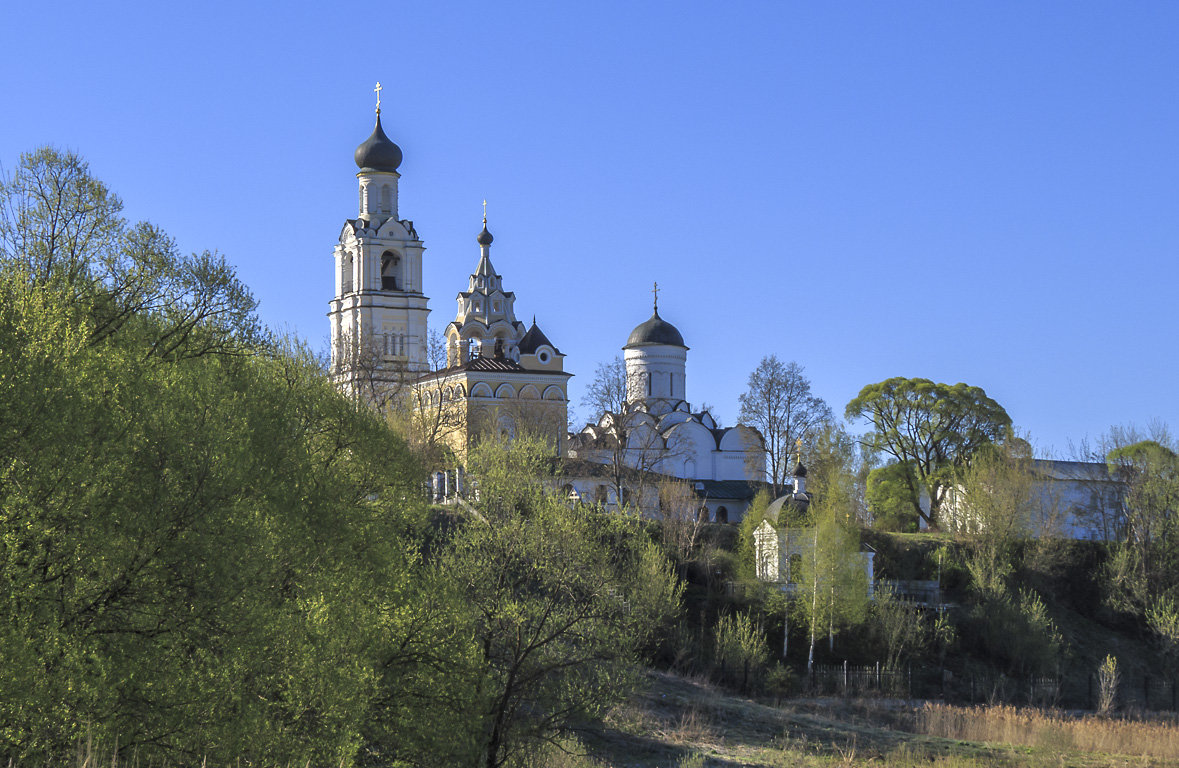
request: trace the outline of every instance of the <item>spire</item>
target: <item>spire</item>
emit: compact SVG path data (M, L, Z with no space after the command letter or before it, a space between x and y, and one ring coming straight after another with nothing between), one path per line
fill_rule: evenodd
M657 282L654 282L653 289L654 300L653 303L653 315L658 318L658 286Z
M482 285L487 289L495 288L497 275L490 260L490 247L494 239L487 227L486 208L486 200L484 204L483 228L476 238L480 248L480 258L476 270L472 276L472 291L478 283L477 278L483 277L488 279Z
M487 220L486 209L487 203L485 199L483 202L483 218L482 220L483 226L482 230L477 237L478 244L486 251L488 246L490 246L494 239L487 227Z

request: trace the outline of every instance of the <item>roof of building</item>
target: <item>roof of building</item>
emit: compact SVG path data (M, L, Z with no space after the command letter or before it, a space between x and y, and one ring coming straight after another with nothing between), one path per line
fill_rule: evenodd
M1033 459L1033 469L1043 477L1056 480L1066 480L1094 482L1118 483L1117 478L1110 474L1108 465L1102 462L1068 461L1045 459Z
M488 229L486 219L484 219L482 231L477 236L477 243L482 246L488 246L492 244L494 238Z
M378 111L375 126L372 134L367 140L357 147L354 157L357 166L363 170L372 170L386 172L396 172L404 157L401 148L388 138L383 129Z
M777 498L768 505L764 514L765 519L775 523L778 521L782 511L786 507L790 507L800 511L805 511L810 502L810 494L796 494L791 492Z
M681 334L675 326L662 319L656 309L651 318L635 327L631 333L624 348L651 345L664 345L677 346L688 349Z
M531 326L527 332L517 345L521 354L533 354L542 346L546 345L553 349L556 354L562 354L558 350L541 330L536 323L534 318Z
M423 375L416 381L423 382L438 378L443 378L458 373L470 372L513 373L527 374L531 376L553 376L571 378L574 374L552 370L538 370L525 368L518 363L508 358L490 357L479 356L463 363Z
M689 480L685 481L692 484L697 495L703 497L714 500L751 500L759 491L769 486L766 482L735 480Z

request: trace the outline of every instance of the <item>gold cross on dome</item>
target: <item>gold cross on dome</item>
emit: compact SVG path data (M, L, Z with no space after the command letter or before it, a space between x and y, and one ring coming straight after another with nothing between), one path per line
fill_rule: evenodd
M381 85L378 80L375 86L374 90L376 94L376 111L379 115L380 109L380 93L382 89Z
M658 285L656 281L653 286L654 304L654 309L657 313L658 289Z

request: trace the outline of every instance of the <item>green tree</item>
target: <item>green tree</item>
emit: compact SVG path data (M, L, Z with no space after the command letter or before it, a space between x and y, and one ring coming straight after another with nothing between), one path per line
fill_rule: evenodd
M180 257L165 236L145 224L129 229L117 217L117 200L72 156L45 150L29 155L4 186L3 252L0 256L0 658L0 754L32 765L62 762L79 739L90 737L108 750L177 762L328 762L350 765L368 738L382 697L407 696L430 684L428 659L447 648L449 622L437 620L420 590L421 475L405 447L379 420L342 398L305 348L260 334L250 297L222 261Z
M928 641L930 633L918 609L898 598L891 588L877 588L874 592L870 613L872 620L871 628L874 638L884 650L885 668L890 669L899 669L901 661L921 651Z
M817 437L808 474L809 489L814 497L809 509L810 529L800 532L802 549L798 572L791 572L791 578L798 586L793 608L809 629L808 670L813 667L816 640L826 632L832 649L835 634L843 628L861 623L867 615L868 587L856 519L855 480L851 465L854 459L854 445L845 433L831 424Z
M898 377L864 387L845 409L847 419L865 418L873 429L863 438L871 450L884 452L911 467L910 500L914 513L932 527L939 527L941 508L954 484L955 472L968 464L975 450L1004 436L1012 424L1007 412L980 388L964 384L948 385L924 379L907 379ZM930 500L928 513L921 505L923 493Z
M866 501L871 514L874 528L885 531L914 532L918 531L918 515L913 511L912 498L912 489L915 485L910 466L906 463L895 462L874 469L868 474L866 486Z
M807 627L809 642L807 669L813 668L816 641L826 632L833 647L835 633L846 626L858 624L864 619L867 606L868 584L859 549L859 536L846 521L846 515L838 505L819 502L814 508L814 526L803 534L803 550L797 574L790 574L797 585L797 594L794 603L795 610Z
M1115 602L1121 606L1144 612L1166 600L1179 598L1179 510L1179 456L1171 445L1155 440L1142 440L1113 448L1106 456L1110 473L1124 484L1122 503L1123 534L1115 549L1111 564L1111 585Z
M209 354L243 354L252 351L265 340L255 313L256 302L223 257L211 252L182 256L168 235L144 221L132 226L119 216L123 204L104 184L90 176L87 164L73 153L44 148L23 155L13 175L0 181L0 264L25 276L33 285L56 286L67 293L69 303L85 310L91 342L97 342L117 333L140 336L144 353L172 360Z
M787 476L790 453L800 439L809 448L823 425L831 420L831 409L822 399L812 394L810 381L803 375L803 368L794 362L782 363L774 354L763 358L749 377L746 390L740 397L740 422L759 430L764 438L767 462L773 494L777 496ZM756 458L760 461L760 451Z
M554 742L576 725L597 716L629 691L635 665L657 630L678 610L680 587L665 557L648 538L640 521L623 515L606 515L586 506L571 507L549 484L534 482L531 473L520 477L511 504L497 501L495 488L507 488L499 479L490 485L479 476L481 519L470 519L462 525L437 563L439 577L457 586L465 603L473 652L470 664L454 672L473 682L475 695L467 713L468 728L477 741L477 763L492 768L520 759L543 743ZM482 442L472 453L472 467L503 466L530 467L549 459L547 444L520 436L510 443ZM487 453L507 455L501 460Z

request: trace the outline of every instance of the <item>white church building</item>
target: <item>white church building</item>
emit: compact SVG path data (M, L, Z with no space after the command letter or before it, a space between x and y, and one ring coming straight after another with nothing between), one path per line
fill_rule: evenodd
M576 497L616 504L621 500L603 494L601 472L572 469L608 463L617 452L604 449L619 434L626 435L625 463L662 477L689 481L711 521L737 522L764 481L764 443L758 431L742 426L721 429L707 411L694 412L686 399L687 346L679 331L655 312L633 330L623 348L627 383L622 413L605 413L575 435L566 435L567 381L563 355L534 322L529 328L515 318L515 294L504 289L503 279L490 262L491 237L485 217L477 240L480 250L476 271L467 278L467 290L458 292L456 318L444 328L445 361L432 361L428 348L429 299L423 294L423 244L411 220L400 218L398 190L403 153L382 128L378 85L376 120L371 136L357 147L358 214L346 220L334 250L335 293L329 304L332 374L341 389L384 408L394 397L414 397L417 409L429 408L448 417L446 441L460 463L472 441L488 428L514 435L516 426L541 426L554 433L554 450L566 457L571 491Z
M620 412L606 412L569 439L569 457L604 464L610 463L618 451L628 467L668 478L689 481L712 522L739 522L758 490L765 486L764 440L756 430L742 425L721 429L708 411L695 412L686 398L687 345L678 329L659 315L657 302L651 317L634 328L623 347L627 396ZM579 478L573 484L577 493L601 500L604 492L608 503L617 503L601 478Z

